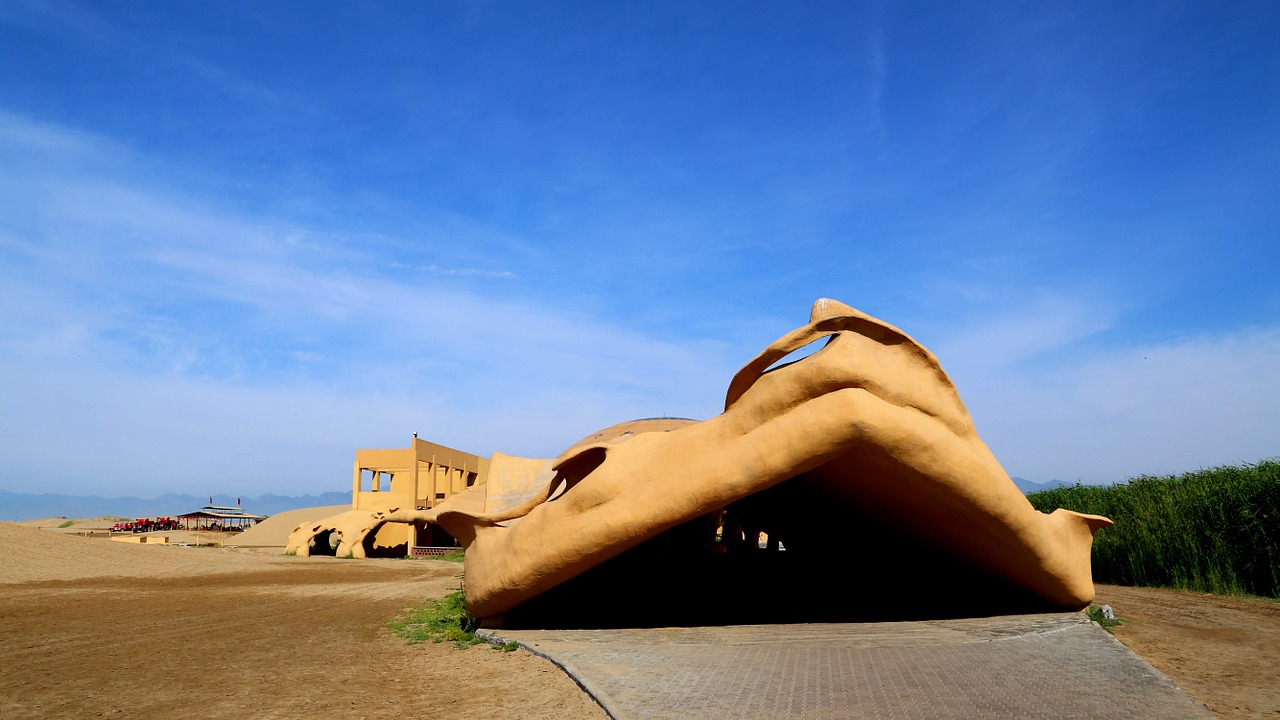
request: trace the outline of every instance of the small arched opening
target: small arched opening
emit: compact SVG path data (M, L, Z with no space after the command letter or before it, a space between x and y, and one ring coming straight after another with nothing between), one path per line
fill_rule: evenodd
M308 551L311 556L335 556L337 547L337 538L331 528L315 535L309 542L309 546Z
M404 523L397 523L387 522L375 531L367 533L362 543L363 550L367 558L405 558L409 553L409 542Z

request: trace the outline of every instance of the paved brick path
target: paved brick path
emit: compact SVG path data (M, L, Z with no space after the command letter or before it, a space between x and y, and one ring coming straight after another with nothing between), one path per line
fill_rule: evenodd
M562 666L616 719L730 719L939 718L1058 718L1181 720L1214 717L1204 707L1079 612L926 622L786 625L572 631L490 630L495 637L514 641Z

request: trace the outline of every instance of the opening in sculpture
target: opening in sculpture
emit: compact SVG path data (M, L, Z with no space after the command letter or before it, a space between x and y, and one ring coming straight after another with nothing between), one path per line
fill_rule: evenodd
M1112 523L1106 518L1060 510L1045 515L1031 507L978 435L956 389L935 356L900 330L832 299L816 301L808 323L771 344L731 379L723 414L707 420L652 419L623 423L588 436L553 459L519 458L498 453L481 464L470 485L434 504L352 511L337 518L298 526L289 548L303 556L319 534L332 533L359 557L366 538L393 522L413 529L441 528L465 547L465 594L468 611L491 626L588 627L686 625L939 618L1081 608L1094 598L1089 556L1094 532ZM793 362L780 362L796 351L824 339L821 349Z

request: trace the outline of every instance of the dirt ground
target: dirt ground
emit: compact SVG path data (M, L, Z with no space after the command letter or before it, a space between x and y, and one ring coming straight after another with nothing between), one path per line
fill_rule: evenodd
M505 654L481 645L461 652L446 644L405 645L385 629L386 620L408 606L445 595L458 586L460 565L436 561L308 559L284 557L277 548L202 548L123 544L0 522L0 657L6 658L0 677L0 719L125 717L282 718L314 717L391 718L442 716L457 718L605 718L605 714L556 666L522 651ZM1110 604L1125 622L1115 635L1225 720L1280 717L1280 603L1162 590L1099 586L1099 602Z
M554 665L523 651L503 653L481 645L461 652L446 644L406 645L385 630L385 621L404 608L458 588L460 565L428 560L350 560L283 557L280 551L141 546L67 536L0 523L0 657L6 659L0 677L0 720L115 717L288 718L604 718L606 714ZM52 543L33 542L32 533L44 533ZM33 554L41 556L35 566L23 559Z
M1224 720L1280 719L1280 602L1219 596L1175 590L1098 585L1097 604L1110 604L1118 617L1127 621L1114 628L1114 635Z

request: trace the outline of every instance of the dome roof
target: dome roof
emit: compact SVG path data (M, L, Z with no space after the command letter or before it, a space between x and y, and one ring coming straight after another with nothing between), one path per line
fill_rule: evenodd
M561 453L561 457L567 457L582 446L606 443L625 436L634 435L651 432L666 432L697 423L698 421L688 418L656 417L632 420L613 425L586 436Z

